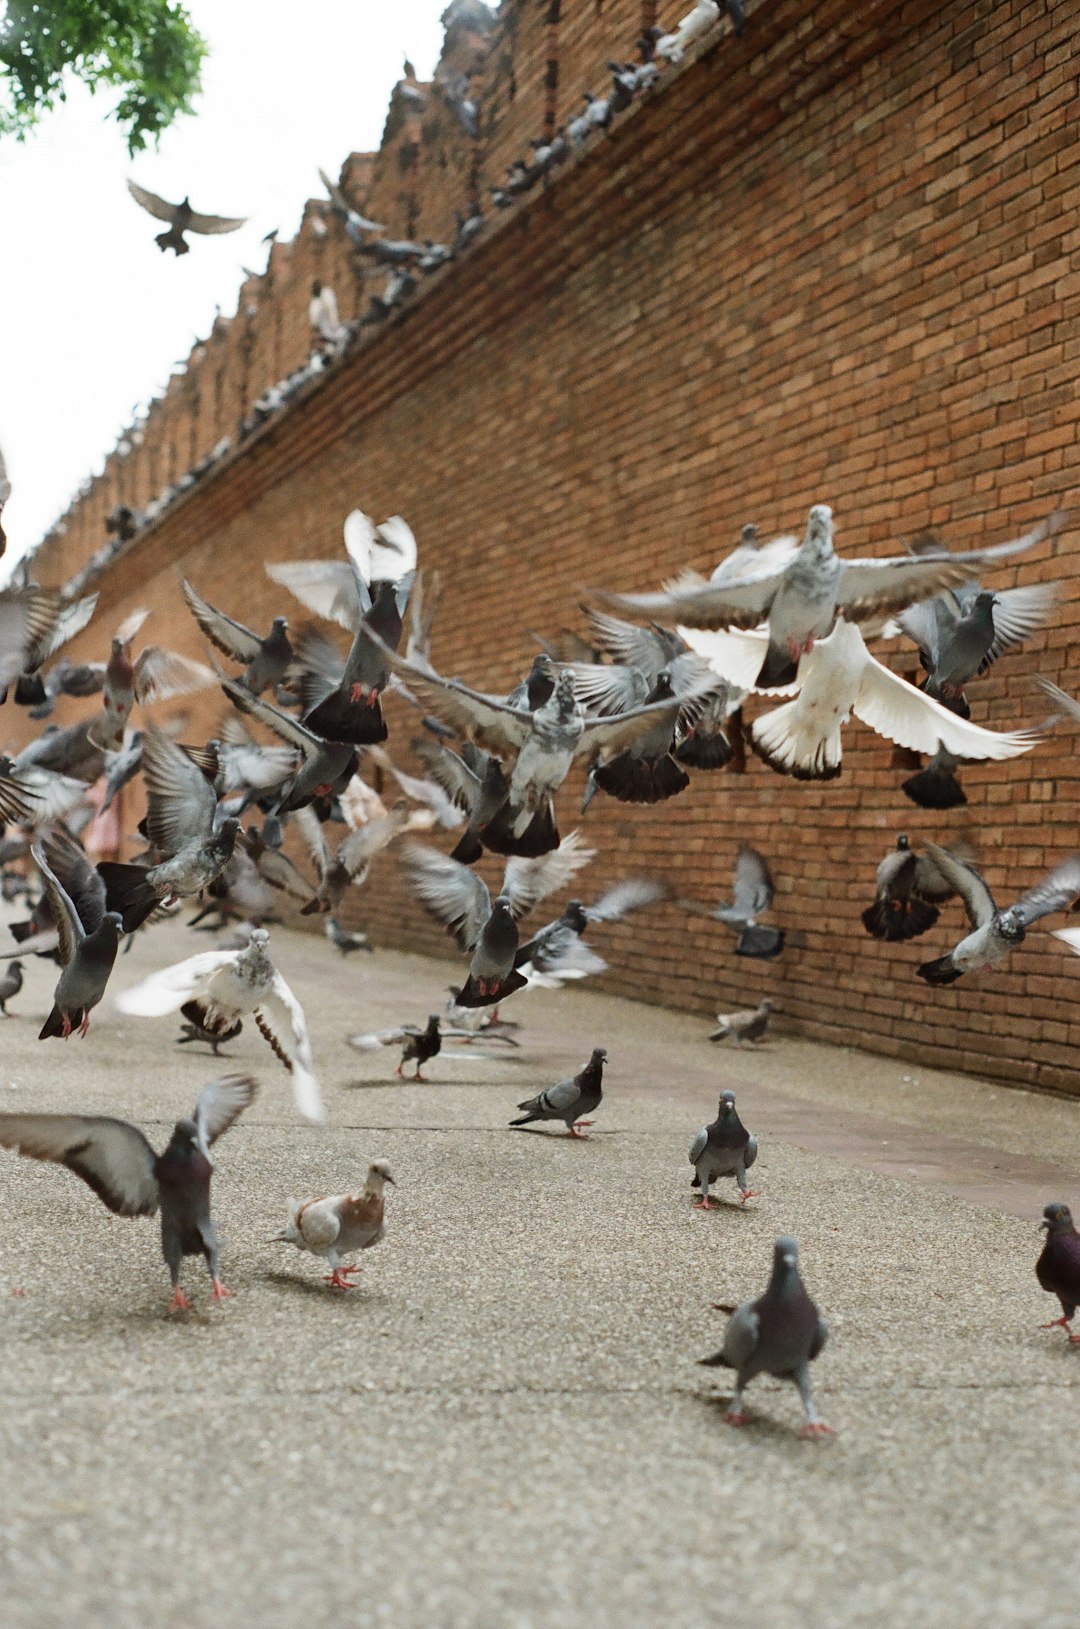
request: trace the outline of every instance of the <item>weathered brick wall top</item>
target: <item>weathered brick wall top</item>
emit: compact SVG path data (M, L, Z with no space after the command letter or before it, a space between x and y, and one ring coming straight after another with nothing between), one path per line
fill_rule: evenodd
M281 601L261 562L336 552L348 508L406 515L447 585L433 652L438 666L498 690L530 662L528 630L577 625L574 583L651 587L682 564L710 568L751 518L766 532L800 528L811 501L834 503L841 550L883 552L930 524L954 547L1001 540L1075 498L1080 407L1080 152L1076 139L1080 14L1068 0L931 1L763 0L740 42L727 33L484 234L382 327L166 512L102 578L99 616L73 653L100 654L105 630L142 602L159 613L147 631L197 655L201 643L178 598L181 574L220 606L264 626ZM740 839L769 855L778 881L777 920L804 941L771 965L738 961L720 924L668 910L595 935L614 989L705 1012L772 994L786 1024L809 1035L1076 1092L1080 965L1040 926L1004 971L931 992L913 967L960 936L957 906L916 946L879 946L860 927L876 864L899 830L939 839L969 829L992 888L1007 901L1080 844L1075 737L1063 730L1014 763L965 768L961 820L919 811L902 799L889 745L852 723L838 782L795 786L751 759L744 774L698 775L685 795L653 810L595 799L583 828L600 849L594 886L637 867L669 873L683 896L722 898ZM557 10L526 0L499 13L483 91L529 107L515 142L481 135L498 166L522 151L544 107L535 82L509 89L505 53L540 62L558 24L559 94L577 95L579 67L564 45L591 53L600 90L604 57L626 55L641 18L635 6L566 0ZM1034 671L1076 690L1080 663L1079 533L1072 527L994 583L1057 579L1063 588L1053 625L971 690L975 719L999 727L1041 718ZM205 349L225 414L271 380L263 307L299 302L316 248L302 236L273 262L273 291L260 290L245 399L232 341ZM390 859L352 903L377 936L432 950L448 945L409 902ZM71 575L98 546L115 489L86 498L38 562L44 581ZM150 418L124 480L141 492L171 477L183 395ZM319 241L341 298L348 264L334 227ZM393 702L392 744L403 751L414 721ZM573 825L577 779L561 794L563 828ZM207 698L191 727L210 726L220 709ZM212 432L200 383L198 445ZM292 344L290 306L277 344ZM661 5L664 23L686 7Z

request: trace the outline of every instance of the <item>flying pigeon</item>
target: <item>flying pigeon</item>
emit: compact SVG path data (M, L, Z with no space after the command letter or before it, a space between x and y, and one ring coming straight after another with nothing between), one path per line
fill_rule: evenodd
M837 778L842 768L841 730L853 714L875 732L915 752L933 753L943 748L961 758L1004 760L1030 750L1040 737L1033 731L997 733L962 719L877 661L869 652L859 628L839 617L827 637L820 639L798 664L796 677L789 690L795 699L755 718L748 733L754 750L777 772L809 781ZM712 633L682 629L689 643L732 683L755 687L748 673L757 662L767 637L761 631Z
M861 915L867 932L876 938L893 942L910 940L929 930L939 918L938 905L955 896L956 888L942 873L931 856L916 854L906 834L899 834L895 848L884 857L877 868L874 901ZM967 854L954 846L953 856L964 864L969 860Z
M349 1045L360 1051L373 1051L385 1046L403 1044L401 1058L395 1072L402 1079L405 1062L414 1061L416 1066L414 1080L423 1081L422 1066L440 1053L442 1042L439 1014L429 1015L426 1029L415 1025L405 1025L379 1032L355 1035L349 1038Z
M590 925L617 922L636 911L670 899L673 891L669 883L658 879L631 876L615 883L588 906L578 899L568 901L560 917L542 927L517 953L517 967L530 984L559 989L563 980L580 978L605 971L608 965L585 944L583 937Z
M305 1018L300 1004L271 959L267 949L269 933L256 928L243 949L205 952L155 973L117 997L118 1010L135 1016L158 1017L177 1010L207 1033L230 1034L237 1020L249 1014L281 1062L290 1070L297 1107L306 1118L319 1123L326 1117L316 1076Z
M832 1429L819 1417L812 1398L809 1367L825 1346L829 1330L805 1289L798 1270L798 1244L794 1238L782 1236L776 1240L772 1274L766 1292L756 1300L739 1306L728 1321L721 1350L713 1356L699 1361L705 1366L730 1368L736 1371L734 1394L725 1416L727 1423L737 1426L747 1422L741 1396L747 1384L760 1373L791 1380L798 1387L806 1418L801 1434L808 1438L832 1435Z
M239 681L255 695L274 690L283 679L294 655L288 636L288 621L283 617L275 617L268 635L262 637L204 600L185 578L181 586L188 605L200 629L215 646L233 661L244 664L245 670Z
M1073 1333L1070 1326L1080 1300L1080 1237L1073 1222L1069 1207L1061 1202L1052 1202L1045 1207L1041 1226L1046 1232L1045 1243L1036 1265L1036 1275L1042 1288L1059 1298L1063 1315L1041 1327L1047 1328L1064 1327L1072 1344L1080 1344L1080 1334Z
M812 507L803 544L789 564L778 570L772 564L739 580L633 596L590 591L589 598L617 612L642 619L673 622L692 629L755 628L767 619L768 631L757 644L758 666L744 688L777 689L795 682L802 659L831 634L838 615L850 623L875 619L887 611L900 611L930 594L970 581L986 564L1013 557L1060 530L1064 516L1055 514L1016 541L964 553L844 560L834 554L832 510L825 504ZM688 639L693 649L708 654L699 642Z
M319 168L318 174L329 195L334 212L340 218L351 241L358 247L365 243L364 232L378 233L386 231L386 226L369 219L358 212L351 206L340 188Z
M972 931L947 954L917 968L917 974L932 986L951 984L965 974L996 966L1023 942L1028 928L1042 917L1067 908L1080 894L1080 853L1067 859L1011 907L999 910L987 885L974 867L934 844L926 844L928 854L962 899Z
M7 1012L6 1003L15 997L22 989L23 981L23 964L21 960L15 959L10 961L4 973L0 978L0 1014L6 1017L15 1016Z
M552 853L536 859L511 858L505 866L501 893L492 901L487 885L475 872L437 850L413 842L404 846L403 863L409 884L426 910L446 926L462 950L471 952L469 977L457 1000L462 1007L490 1006L525 986L527 979L515 969L519 954L518 921L530 912L542 898L562 887L594 857L594 851L583 847L575 831Z
M336 919L331 915L327 920L325 930L327 938L339 951L343 958L355 951L363 949L371 953L373 949L365 933L342 929Z
M373 859L409 828L412 817L403 798L394 807L349 833L332 854L315 811L310 808L301 809L296 817L296 823L309 848L319 879L319 885L314 897L301 911L302 916L325 912L336 913L349 887L361 885L366 879Z
M758 1151L757 1140L742 1124L735 1107L735 1093L729 1090L720 1095L717 1119L697 1132L689 1152L689 1159L695 1171L691 1186L700 1189L702 1196L694 1208L710 1210L709 1188L713 1182L724 1176L734 1176L739 1190L741 1206L759 1192L748 1187L746 1170L755 1163Z
M126 619L111 642L111 654L104 670L102 715L94 722L89 734L90 742L108 754L123 749L125 730L133 707L193 692L217 684L217 677L212 670L177 653L154 646L146 646L133 662L130 653L131 642L148 613L136 612Z
M519 1103L518 1107L527 1112L509 1123L511 1127L520 1127L537 1121L564 1120L569 1135L578 1139L581 1135L577 1127L594 1124L592 1120L581 1117L593 1113L601 1103L603 1067L607 1056L605 1048L595 1048L589 1061L578 1074L553 1086L531 1099Z
M162 1252L169 1269L174 1294L167 1310L188 1310L191 1304L179 1285L182 1256L203 1254L211 1276L214 1301L233 1294L222 1285L219 1275L219 1241L210 1213L210 1186L213 1164L208 1150L253 1101L259 1088L250 1075L232 1074L211 1082L200 1094L191 1118L177 1121L166 1149L158 1155L139 1127L115 1118L61 1114L0 1114L0 1144L30 1158L64 1165L83 1180L113 1213L122 1216L152 1215L160 1209Z
M237 709L262 723L300 755L296 772L283 784L268 813L277 816L304 808L316 799L343 792L355 773L358 759L355 747L348 743L325 740L302 723L230 680L223 680L221 687Z
M766 997L756 1009L739 1011L725 1015L717 1014L717 1030L708 1037L714 1042L733 1038L736 1048L741 1048L743 1041L748 1041L755 1045L763 1039L768 1028L771 1015L774 1009L772 1001Z
M964 718L971 716L964 690L971 678L985 674L1004 651L1018 646L1044 625L1054 606L1060 587L1054 583L1040 583L1002 591L987 591L974 581L907 608L896 617L896 627L917 644L926 677L921 688Z
M221 1046L241 1033L243 1025L239 1019L233 1024L223 1029L205 1029L197 1021L185 1022L181 1025L181 1034L175 1043L179 1046L200 1042L209 1046L214 1056L219 1057Z
M62 970L54 994L54 1005L37 1038L61 1037L66 1040L76 1027L84 1039L87 1033L92 1009L100 1003L115 961L122 925L120 915L106 909L105 886L73 839L60 840L56 832L50 851L65 872L66 880L75 890L74 901L47 861L41 846L32 848L33 858L41 875L59 938L58 947Z
M356 1265L341 1265L342 1257L375 1246L384 1236L384 1192L386 1183L397 1186L387 1162L379 1160L370 1164L363 1190L359 1193L305 1201L287 1200L288 1220L284 1229L268 1242L292 1243L299 1249L324 1258L332 1270L325 1280L332 1288L345 1290L357 1287L349 1279L361 1269Z
M199 214L193 210L187 196L178 204L171 204L154 193L142 187L129 178L127 184L129 191L137 203L155 218L168 223L168 231L155 237L155 241L162 253L170 249L178 256L188 253L190 248L183 234L190 232L202 235L216 235L233 232L246 224L246 218L231 218Z
M957 775L960 759L940 746L923 768L918 754L911 754L917 771L901 784L901 792L919 807L941 811L966 805L967 799ZM904 756L903 749L898 749L899 755Z
M509 789L509 781L498 758L469 742L462 743L456 753L443 743L420 739L413 743L413 748L426 766L432 779L467 819L466 831L452 852L452 857L464 864L473 864L483 852L483 832L505 804Z
M733 898L731 904L723 904L709 914L729 927L736 935L736 955L760 959L774 959L784 949L785 937L784 931L760 926L757 919L771 910L774 896L774 885L770 869L764 856L750 845L743 842L737 852L733 873ZM691 901L679 901L679 905L695 914L707 909Z
M378 768L391 775L405 795L413 802L430 811L429 825L438 825L439 829L450 830L458 828L463 824L464 815L442 784L434 778L412 776L400 770L381 747L371 746L367 755ZM440 750L432 744L436 753Z

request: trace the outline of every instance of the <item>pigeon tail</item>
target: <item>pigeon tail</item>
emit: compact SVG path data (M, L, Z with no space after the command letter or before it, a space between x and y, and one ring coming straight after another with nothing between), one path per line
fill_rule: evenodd
M916 970L917 975L933 986L943 986L957 981L963 974L954 965L951 954L942 957L919 966Z
M675 750L673 755L679 764L699 770L711 770L725 767L734 758L734 747L722 731L703 731L699 729L685 739Z
M304 725L325 740L358 745L378 744L388 738L388 731L378 697L372 702L365 697L355 702L338 689L304 716Z
M737 956L769 960L776 958L783 951L785 943L785 931L752 924L743 930L738 939L735 951Z
M63 1016L58 1006L54 1005L39 1034L38 1039L42 1040L53 1037L63 1037Z
M918 686L923 692L965 721L970 721L971 715L970 706L963 691L953 694L947 694L931 675Z
M491 1006L526 986L529 981L516 970L512 969L500 979L483 981L486 993L481 993L480 982L471 975L457 998L456 1004L461 1007L469 1008Z
M892 942L906 941L925 933L937 922L940 913L937 908L917 899L902 900L875 900L862 914L862 920L867 932L877 939Z
M841 718L833 717L822 734L821 725L800 706L801 697L755 719L750 730L751 745L756 753L776 772L790 775L799 780L830 780L839 777L842 767Z
M519 1127L545 1118L540 1112L529 1112L520 1117L509 1122L510 1127Z
M538 858L559 848L560 838L552 806L547 802L537 811L524 831L516 836L513 831L515 813L508 800L483 830L481 836L484 847L495 854L527 858Z
M800 658L793 659L785 646L770 644L763 662L755 681L755 688L760 689L778 688L794 683L797 677Z
M653 804L677 795L689 785L689 777L669 753L658 759L635 758L628 752L618 755L606 764L598 765L593 772L596 784L607 793L622 802Z
M961 806L967 803L966 795L955 774L947 768L931 765L902 783L901 791L920 808L943 810Z
M123 919L123 930L126 935L132 933L147 920L159 904L159 894L147 880L147 874L144 867L116 862L101 862L97 868L105 885L107 910L119 912Z
M722 1367L731 1368L736 1367L725 1356L722 1351L716 1353L709 1357L698 1360L698 1366L713 1367Z
M483 855L483 845L480 839L474 831L467 830L451 853L451 858L465 865L472 865Z

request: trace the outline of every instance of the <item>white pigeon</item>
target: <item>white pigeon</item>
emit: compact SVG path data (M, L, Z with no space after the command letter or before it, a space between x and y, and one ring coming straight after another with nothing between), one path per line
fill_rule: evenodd
M673 63L680 63L687 48L718 24L722 11L716 0L697 0L696 4L680 21L675 31L660 37L656 42L654 50L655 55Z
M290 1070L298 1110L307 1118L318 1123L326 1118L302 1007L267 953L268 932L255 928L243 949L204 952L153 974L117 997L118 1010L135 1016L156 1017L178 1010L210 1034L229 1029L243 1016L252 1015L261 1033L283 1064Z
M769 689L767 693L794 696L794 700L755 719L749 731L754 749L778 772L809 780L835 778L841 772L841 729L853 714L877 733L912 751L932 755L942 748L959 758L1001 760L1018 756L1038 743L1038 732L1024 730L998 734L961 718L873 658L858 628L840 618L831 633L802 658L794 684ZM680 637L730 683L751 691L770 637L766 630L715 632L679 627Z
M330 343L336 343L343 338L347 330L341 322L336 297L333 288L316 281L313 285L313 291L308 310L310 326L316 331L320 338Z

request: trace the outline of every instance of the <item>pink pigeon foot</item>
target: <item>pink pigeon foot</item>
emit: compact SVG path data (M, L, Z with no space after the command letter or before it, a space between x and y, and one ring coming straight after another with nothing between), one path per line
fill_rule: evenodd
M88 1032L90 1021L90 1017L89 1013L85 1013L79 1027L79 1034L81 1038L85 1039Z
M724 1422L732 1426L738 1427L747 1424L749 1420L749 1416L744 1412L740 1410L733 1410L729 1409L723 1416Z
M740 1204L744 1206L750 1198L760 1196L760 1190L755 1190L748 1189L744 1190L740 1190Z
M1057 1319L1039 1326L1041 1329L1051 1329L1061 1327L1069 1331L1071 1320L1063 1316Z
M713 1203L707 1195L693 1203L692 1208L706 1211L720 1208L718 1203Z
M836 1434L833 1427L822 1421L804 1423L799 1436L806 1440L819 1439Z
M352 1268L335 1268L331 1274L323 1279L333 1288L344 1290L348 1290L356 1287L346 1275L358 1269Z
M172 1298L166 1310L168 1314L175 1311L186 1311L191 1309L191 1303L178 1285L174 1290Z
M62 1029L61 1033L64 1040L68 1039L72 1032L72 1022L70 1016L66 1013L62 1015Z
M215 1278L213 1282L212 1298L216 1301L234 1297L234 1292L224 1286L219 1279Z
M426 1078L422 1074L420 1068L418 1067L414 1076L414 1080L420 1082L427 1083Z

